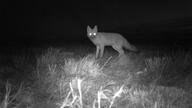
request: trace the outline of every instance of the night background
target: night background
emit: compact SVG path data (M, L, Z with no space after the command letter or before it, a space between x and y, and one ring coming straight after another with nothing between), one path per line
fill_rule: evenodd
M1 21L0 25L1 29L0 48L0 108L192 108L192 52L191 48L192 44L192 0L51 0L27 0L19 1L21 0L7 1L1 1L0 16ZM99 39L87 36L87 28L88 24L92 28L97 24L99 32L107 32L118 33L127 39L130 44L127 49L123 49L119 48L118 42L113 40L120 40L116 38L105 39L112 45L105 48L103 57L97 57L96 47L90 39Z
M86 1L50 1L41 0L37 1L15 1L7 2L3 4L5 8L1 8L1 29L1 46L18 45L37 45L49 42L58 43L89 43L86 32L87 25L93 26L98 25L99 31L108 32L117 32L121 34L128 39L131 43L146 44L150 43L159 44L174 44L174 42L181 44L188 44L191 42L187 39L191 37L192 11L192 2L189 0L178 1L172 0L160 0L156 1L152 0L128 1L118 0L108 0Z

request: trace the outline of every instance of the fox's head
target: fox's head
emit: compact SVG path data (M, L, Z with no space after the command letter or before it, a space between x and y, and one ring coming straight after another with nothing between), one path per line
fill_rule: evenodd
M92 30L89 25L88 27L87 25L87 35L88 37L93 39L94 38L96 37L98 31L97 26L96 24Z

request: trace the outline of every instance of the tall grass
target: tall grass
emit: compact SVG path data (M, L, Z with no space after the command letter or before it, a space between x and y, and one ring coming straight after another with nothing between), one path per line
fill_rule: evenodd
M141 87L143 88L137 87L132 87L128 89L127 90L125 97L119 102L117 106L125 108L123 107L140 108L188 108L192 105L191 103L192 95L190 95L186 92L184 90L173 87L172 87L154 86L150 88Z
M154 57L145 59L145 64L148 72L146 76L148 76L148 80L155 84L164 84L173 85L177 84L181 81L191 72L192 68L192 58L191 53L181 52L177 52L177 53L165 56L159 57Z
M66 52L61 53L59 49L51 49L53 48L49 49L43 55L38 58L37 63L37 68L35 72L34 73L34 78L36 79L35 84L37 92L39 92L39 95L45 95L46 98L49 98L49 100L53 100L61 99L65 97L69 88L68 85L71 79L75 77L95 77L100 74L101 70L101 68L97 62L94 57L88 56L82 59L76 58L72 58L63 54Z
M121 79L116 76L111 76L105 73L106 67L103 66L104 63L100 64L93 56L89 55L82 58L66 55L58 49L53 49L49 49L43 54L37 58L37 65L36 70L34 73L35 84L34 87L34 92L36 93L37 99L48 102L62 103L65 98L70 90L70 83L76 84L73 79L77 78L82 79L82 87L83 103L89 107L92 107L93 101L97 98L97 93L101 87L106 88L110 90L109 86L113 88L123 85L125 86L123 96L114 101L114 105L118 107L147 108L186 108L190 106L190 94L182 89L179 89L175 87L170 87L156 86L170 83L177 83L181 80L183 72L187 74L191 69L191 63L192 61L190 53L180 53L173 56L153 57L145 59L146 72L139 76L135 74L127 74L127 78ZM152 84L150 87L144 85L146 83ZM116 72L116 69L110 71ZM107 104L103 100L103 104ZM135 83L142 82L139 84Z
M41 103L45 102L48 103L57 103L61 104L65 99L70 90L70 82L73 86L76 93L77 91L77 83L76 78L82 80L81 87L82 88L83 104L87 107L92 107L94 102L97 98L98 91L102 88L109 93L105 96L113 96L115 89L123 85L123 93L121 96L114 100L112 107L129 108L187 108L191 107L192 93L191 73L192 69L192 57L190 52L182 52L182 51L165 55L151 57L145 58L144 64L137 56L133 57L128 56L128 59L122 58L118 61L121 63L106 58L96 59L93 55L89 55L84 57L75 56L70 52L64 52L60 49L56 48L49 48L42 53L43 54L37 56L36 60L36 65L34 68L34 63L29 64L32 59L28 56L13 56L13 63L14 67L12 71L23 72L23 73L19 73L24 76L24 72L29 73L34 70L33 74L29 74L32 80L29 85L30 86L29 90L26 85L15 85L9 82L4 84L0 83L0 108L5 108L16 107L14 108L26 107L30 104ZM145 71L138 74L131 71L132 70L138 71L134 68L143 68L143 65L145 65ZM107 107L109 100L102 99L101 105ZM125 64L125 68L121 68L120 63ZM109 64L112 62L118 63L116 65ZM135 65L142 65L140 67ZM31 106L31 108L36 108L32 106ZM110 63L108 64L108 60ZM109 74L114 73L116 74Z
M25 86L22 84L19 85L18 88L12 85L8 82L6 82L4 89L5 90L3 95L0 96L4 97L0 100L0 108L18 108L25 104L26 106L31 105L32 105L32 100L31 96L23 95L25 93L30 91L28 90L27 90Z

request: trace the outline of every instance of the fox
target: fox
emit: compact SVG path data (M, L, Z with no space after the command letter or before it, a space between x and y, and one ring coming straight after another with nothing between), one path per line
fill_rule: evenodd
M138 50L135 46L130 44L121 34L117 33L100 32L98 32L98 28L96 24L93 29L88 25L87 28L87 35L88 37L96 47L96 58L101 57L99 58L103 57L104 50L105 46L110 46L119 53L119 57L123 55L124 55L124 51L123 48L124 48L130 51L137 52Z

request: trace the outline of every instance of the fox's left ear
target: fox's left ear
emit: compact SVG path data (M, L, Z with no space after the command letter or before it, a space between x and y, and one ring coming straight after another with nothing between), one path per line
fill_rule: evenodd
M98 31L98 28L96 24L94 27L95 32L96 31Z

